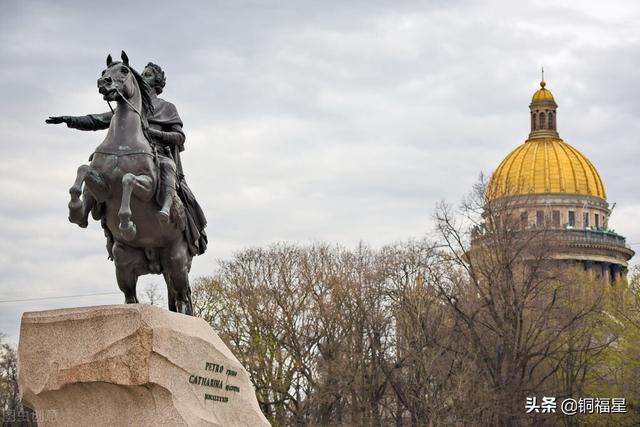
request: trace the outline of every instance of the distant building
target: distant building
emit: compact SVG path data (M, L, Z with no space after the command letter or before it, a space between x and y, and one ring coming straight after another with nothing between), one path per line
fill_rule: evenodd
M609 229L608 225L611 212L606 197L605 188L596 168L584 155L561 139L557 131L557 103L543 80L531 99L530 110L531 131L527 140L508 154L499 165L491 177L486 192L486 199L489 204L498 201L508 201L513 215L517 215L522 228L528 230L543 229L552 230L556 246L551 257L582 267L610 283L626 275L628 261L635 253L627 245L624 237Z

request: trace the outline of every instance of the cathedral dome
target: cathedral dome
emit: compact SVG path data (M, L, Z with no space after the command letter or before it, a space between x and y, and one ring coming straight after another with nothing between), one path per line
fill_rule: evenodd
M503 196L548 193L568 193L595 196L606 200L606 195L602 181L597 171L591 162L579 151L559 138L532 138L516 148L506 156L492 175L487 191L487 196L491 199Z
M539 235L552 244L545 251L557 264L586 270L608 283L612 283L625 276L629 260L635 253L626 244L625 238L607 227L611 213L602 180L594 166L581 152L561 139L557 131L557 105L552 94L545 86L544 74L538 90L534 93L529 106L531 129L526 141L511 151L500 163L490 178L484 197L483 222L474 228L471 245L474 250L481 248L491 249L491 245L503 240L494 238L515 232L522 236L536 236L540 230L550 233Z
M550 91L546 87L546 82L542 80L539 88L534 94L530 105L531 131L528 139L505 157L491 177L486 195L489 200L504 196L539 194L555 194L562 193L591 196L606 199L603 183L593 164L579 151L562 140L557 132L557 105Z

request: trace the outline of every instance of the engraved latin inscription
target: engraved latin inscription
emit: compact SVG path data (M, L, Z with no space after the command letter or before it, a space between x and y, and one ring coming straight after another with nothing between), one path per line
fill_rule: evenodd
M240 392L239 386L228 383L237 377L237 371L229 368L225 369L224 365L212 362L206 361L204 365L204 372L202 375L196 374L191 374L188 379L189 383L194 385L206 387L209 389L204 395L204 400L208 401L225 403L229 403L229 398Z

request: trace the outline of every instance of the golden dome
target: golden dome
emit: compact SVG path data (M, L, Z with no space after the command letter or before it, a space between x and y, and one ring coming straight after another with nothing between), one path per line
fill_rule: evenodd
M500 164L491 177L486 194L489 199L510 195L520 195L544 193L568 193L589 195L607 199L601 178L592 163L580 152L559 138L549 137L530 139L510 152Z
M546 84L544 80L543 79L540 83L541 88L534 93L532 98L532 102L539 101L554 101L553 95L552 94L549 90L545 88Z

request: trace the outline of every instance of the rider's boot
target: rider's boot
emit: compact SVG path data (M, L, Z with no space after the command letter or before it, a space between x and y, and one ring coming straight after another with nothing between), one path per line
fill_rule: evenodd
M167 188L161 190L162 197L161 195L162 204L161 208L157 214L159 221L164 224L168 224L170 220L170 213L171 205L173 201L173 194L175 194L175 189L171 188Z
M161 208L157 214L159 222L163 224L168 224L170 220L170 212L174 197L176 193L176 174L173 166L170 162L164 161L160 161L160 167L161 171L160 194Z

